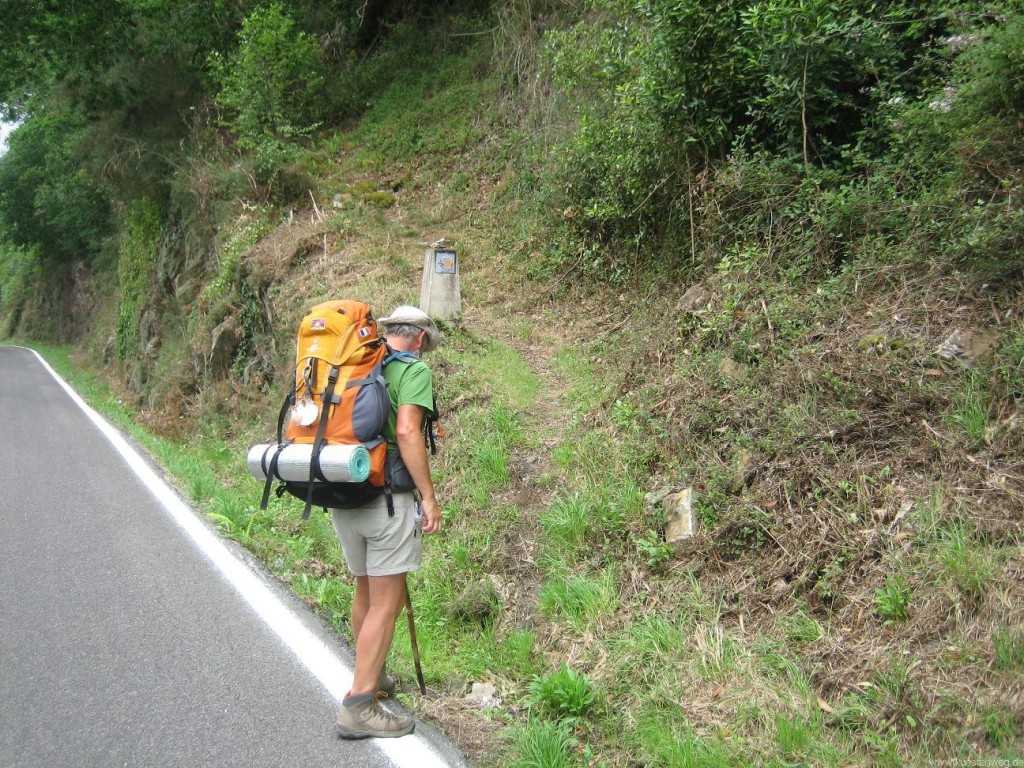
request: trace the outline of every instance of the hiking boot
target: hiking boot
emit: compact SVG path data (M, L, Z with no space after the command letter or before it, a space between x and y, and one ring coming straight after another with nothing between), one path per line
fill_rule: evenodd
M376 692L369 692L364 694L350 695L344 699L337 718L337 731L340 737L348 739L401 737L414 731L415 723L411 715L397 715L385 709L379 702L380 695Z
M386 697L393 698L397 688L397 679L387 674L386 670L382 668L378 681L377 690L378 694L382 694Z

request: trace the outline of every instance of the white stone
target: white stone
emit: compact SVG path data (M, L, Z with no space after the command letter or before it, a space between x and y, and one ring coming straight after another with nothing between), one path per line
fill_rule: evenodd
M693 488L688 488L683 491L666 496L663 503L666 521L665 530L665 536L667 544L672 544L692 538L696 531L696 520L693 507Z
M968 340L960 329L956 329L941 343L937 350L939 356L945 359L954 359L962 356L965 352L969 344Z
M466 697L467 700L476 702L482 706L495 706L501 703L497 696L497 688L493 684L480 682L473 682L471 691Z

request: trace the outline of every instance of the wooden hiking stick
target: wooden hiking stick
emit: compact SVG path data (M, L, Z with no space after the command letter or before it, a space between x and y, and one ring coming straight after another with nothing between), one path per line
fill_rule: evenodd
M422 695L426 696L427 692L423 675L420 656L416 634L411 596L407 588L406 599L406 611L408 619L409 632L411 645L417 678Z

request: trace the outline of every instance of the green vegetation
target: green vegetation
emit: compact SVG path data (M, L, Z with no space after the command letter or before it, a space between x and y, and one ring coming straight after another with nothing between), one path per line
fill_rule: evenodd
M563 663L559 670L542 676L536 676L527 686L529 703L542 713L557 720L574 720L587 714L595 703L597 697L592 685L586 677L573 670Z
M1018 2L724 2L593 0L583 3L211 3L189 8L126 0L101 18L80 3L57 18L34 1L6 8L0 50L0 95L25 122L0 160L0 334L74 344L46 353L90 400L158 457L197 507L346 634L352 586L326 515L301 520L301 505L281 498L259 511L260 486L241 467L246 448L270 435L290 372L294 327L308 305L336 294L368 300L380 311L416 300L424 244L445 236L459 245L464 310L433 357L446 435L435 464L446 524L411 583L428 683L441 700L425 702L406 685L402 700L434 717L483 766L895 765L1019 758L1024 712L1015 694L1023 665L1022 584L1024 333L1021 312L1024 75ZM691 488L698 535L678 543L666 540L665 495ZM407 632L401 621L390 665L407 682L413 677ZM485 706L461 701L468 684L487 680L498 692ZM75 312L76 323L56 323L58 306Z
M9 337L22 325L23 315L32 306L31 297L32 293L40 284L39 271L41 267L37 249L29 249L8 243L0 245L2 252L0 256L0 296L4 298L2 318L4 334ZM33 324L38 324L37 317Z
M912 591L900 575L886 577L884 586L875 590L875 610L884 620L885 624L890 624L897 621L904 620L909 617L908 608L911 601Z
M144 198L134 203L127 213L121 240L118 267L120 298L115 335L118 360L124 361L137 350L140 336L139 329L143 306L149 293L149 282L153 273L159 236L162 228L161 213L152 202Z
M257 180L267 184L281 166L297 158L301 152L299 141L310 136L316 126L314 121L323 111L322 95L324 86L323 64L320 51L312 35L297 30L294 23L279 3L257 8L243 21L238 37L238 48L229 61L212 58L211 71L221 86L216 98L233 116L227 123L237 136L239 148L252 156Z

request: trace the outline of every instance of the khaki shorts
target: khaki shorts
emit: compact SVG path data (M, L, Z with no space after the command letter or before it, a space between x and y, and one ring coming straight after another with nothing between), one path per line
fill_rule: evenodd
M332 509L332 522L350 571L355 576L388 576L419 570L422 554L422 512L412 493L394 493L393 498L395 514L389 518L386 499L383 494L363 507L352 509Z

